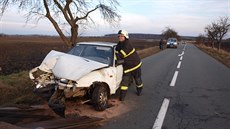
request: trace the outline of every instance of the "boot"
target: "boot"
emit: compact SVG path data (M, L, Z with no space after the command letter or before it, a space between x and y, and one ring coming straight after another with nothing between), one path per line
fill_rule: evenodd
M141 87L137 88L139 87L136 88L137 92L137 96L140 96L142 91L143 87Z
M121 90L120 92L120 96L119 100L122 101L124 101L126 94L127 91L125 90Z

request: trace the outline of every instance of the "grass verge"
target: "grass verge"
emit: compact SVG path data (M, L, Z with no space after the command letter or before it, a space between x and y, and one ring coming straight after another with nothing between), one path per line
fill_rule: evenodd
M229 68L230 68L230 52L224 51L225 50L220 50L218 51L215 47L214 49L210 47L208 47L204 45L200 44L201 45L196 45L197 47L212 57L219 61L225 65Z
M41 99L33 93L33 84L29 78L28 75L28 71L22 71L24 72L15 73L10 75L4 76L0 76L0 95L1 93L0 101L0 105L3 106L14 106L20 104L26 104L30 105L33 104L37 104L41 102Z

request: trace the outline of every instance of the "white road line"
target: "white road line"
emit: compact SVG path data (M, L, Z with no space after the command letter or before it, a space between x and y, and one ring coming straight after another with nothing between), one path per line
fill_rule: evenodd
M185 44L183 50L185 50L185 49L187 45L188 44Z
M179 71L175 71L174 75L170 84L170 86L175 86L176 80L177 80L178 72Z
M183 58L183 56L181 56L180 59L181 61Z
M184 51L183 50L181 56L185 55L184 54Z
M156 119L154 124L152 128L153 129L161 129L161 128L163 124L164 119L169 105L170 101L169 99L165 98L163 102L159 112Z
M181 61L179 61L177 67L179 69L181 65Z
M182 51L182 53L177 56L183 56L184 55L184 51Z

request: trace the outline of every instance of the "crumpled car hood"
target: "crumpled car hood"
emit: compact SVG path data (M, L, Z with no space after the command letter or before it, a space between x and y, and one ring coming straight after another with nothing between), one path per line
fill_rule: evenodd
M80 78L94 70L108 66L109 65L105 64L91 60L76 56L53 50L45 57L45 58L39 67L39 69L46 72L53 73L55 77L63 78L76 81L80 79Z

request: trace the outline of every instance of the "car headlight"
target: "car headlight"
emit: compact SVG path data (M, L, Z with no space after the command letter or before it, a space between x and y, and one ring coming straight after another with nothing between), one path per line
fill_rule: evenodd
M43 88L45 86L43 85L40 83L39 82L36 86L36 89Z
M59 84L58 82L59 88L60 89L71 88L74 87L72 88L76 87L76 84L78 84L74 81L73 81L66 79L59 79Z
M61 83L68 84L68 80L66 79L60 79L60 81Z

